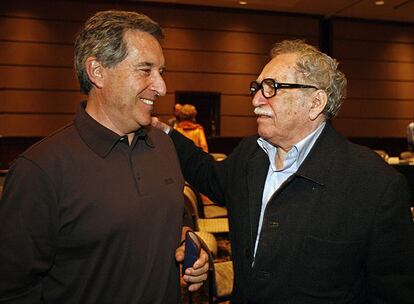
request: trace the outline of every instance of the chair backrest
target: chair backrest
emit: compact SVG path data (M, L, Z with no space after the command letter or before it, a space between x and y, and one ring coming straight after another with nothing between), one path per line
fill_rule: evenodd
M227 155L223 153L210 153L211 157L212 155L213 157L216 161L221 161L227 158Z
M197 226L199 231L202 231L212 233L228 233L229 231L229 225L228 218L209 218L205 219L200 217L197 221Z
M193 218L194 226L195 230L208 232L215 233L229 233L229 226L227 217L215 218L205 218L204 207L201 201L201 196L190 184L186 183L184 187L184 200L187 210L189 210Z
M225 301L228 301L231 297L233 286L233 282L234 278L232 261L219 262L215 262L211 249L204 240L207 235L201 235L197 233L199 237L202 247L208 255L209 259L209 269L208 288L209 292L208 296L209 304L218 303ZM210 238L207 240L210 246L214 243L217 247L215 236L211 235L214 239L214 240Z
M234 277L233 266L232 261L224 261L222 262L215 262L214 265L215 288L214 292L214 296L213 300L217 303L224 301L230 300L232 294Z
M383 150L374 150L374 152L376 152L383 160L387 161L389 157L389 155Z
M410 159L414 157L414 153L409 151L404 151L400 153L400 158L403 159Z
M211 233L203 231L195 231L196 235L203 241L213 256L213 258L217 256L218 251L218 247L217 242L215 236Z
M193 205L194 211L196 214L196 219L205 217L204 216L203 208L202 204L202 200L199 192L193 188L190 184L186 183L185 182L184 189L184 195L191 203Z

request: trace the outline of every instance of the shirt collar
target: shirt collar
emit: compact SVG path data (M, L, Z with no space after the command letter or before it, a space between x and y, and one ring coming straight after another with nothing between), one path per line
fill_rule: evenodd
M86 101L83 101L79 106L76 112L74 122L80 136L87 146L103 158L107 156L112 150L115 145L120 142L124 142L128 140L126 136L121 136L100 124L95 120L85 111L86 105ZM153 147L153 143L149 137L146 128L141 128L135 132L135 136L130 148L134 148L138 140L144 140L148 146Z
M296 163L296 169L300 166L306 157L309 153L315 142L321 133L323 129L327 122L323 122L320 126L306 137L292 147L292 148L287 154L285 160L285 164L283 169L278 171L283 171L289 168ZM273 171L277 171L275 161L277 152L277 148L264 139L259 137L257 140L258 145L262 148L269 157L270 165L272 167Z

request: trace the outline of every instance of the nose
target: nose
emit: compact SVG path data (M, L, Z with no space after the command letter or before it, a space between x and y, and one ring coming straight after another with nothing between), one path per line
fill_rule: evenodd
M263 97L263 95L261 91L259 89L253 96L252 100L252 104L254 107L258 107L267 103L267 99Z
M165 81L160 73L158 73L154 76L153 80L152 89L157 92L157 95L162 96L164 96L165 95L167 90Z

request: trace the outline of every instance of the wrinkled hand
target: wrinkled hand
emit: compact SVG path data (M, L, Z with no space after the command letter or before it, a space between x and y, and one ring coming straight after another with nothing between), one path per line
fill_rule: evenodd
M193 265L193 267L186 269L183 279L187 284L188 290L192 292L200 289L203 284L207 279L208 275L208 267L209 269L208 260L208 254L202 248L199 257ZM184 244L176 249L175 257L177 261L181 263L184 259L185 246Z
M163 131L167 134L168 134L171 129L170 126L169 126L161 121L156 117L152 117L151 122L151 126L155 127Z

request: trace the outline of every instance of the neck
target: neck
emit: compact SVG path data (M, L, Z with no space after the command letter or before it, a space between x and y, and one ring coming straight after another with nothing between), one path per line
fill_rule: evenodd
M287 150L284 149L280 147L277 147L276 160L275 158L276 168L278 170L280 170L284 168L284 161L286 157L287 154L291 148L291 147Z
M111 118L111 114L104 100L100 94L93 89L90 92L87 100L87 104L85 110L90 116L100 124L117 134L121 136L128 135L128 139L130 135L124 132L115 124L113 119ZM132 139L134 134L132 133Z
M128 142L130 146L132 142L134 138L134 136L136 134L133 133L129 133L128 135L127 133L128 141Z

